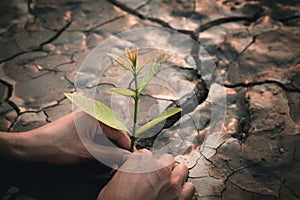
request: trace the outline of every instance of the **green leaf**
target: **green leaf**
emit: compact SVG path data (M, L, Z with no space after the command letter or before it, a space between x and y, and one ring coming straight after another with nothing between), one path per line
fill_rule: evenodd
M165 57L167 58L164 58L155 63L155 64L145 76L144 76L138 89L138 94L140 94L142 90L146 87L153 77L159 70L163 63L167 62L167 61L169 57Z
M169 117L174 115L179 112L183 110L180 108L173 108L171 109L170 109L156 117L149 122L144 125L137 130L136 135L137 137L142 133L146 131L155 125L159 123Z
M152 59L149 59L145 61L137 68L137 74L141 71L144 66L151 62Z
M134 92L131 90L124 88L114 88L106 91L108 92L118 94L124 96L134 97L133 98L135 97L135 92Z
M69 99L82 110L96 119L105 124L108 126L112 127L112 128L124 131L129 132L125 124L119 116L107 106L97 101L87 97L77 94L65 93L65 96Z
M108 54L111 58L124 68L127 70L132 72L132 68L127 62L122 59L117 57L117 56L112 54Z

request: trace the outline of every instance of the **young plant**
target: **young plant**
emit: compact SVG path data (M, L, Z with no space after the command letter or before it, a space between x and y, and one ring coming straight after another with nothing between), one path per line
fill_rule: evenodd
M72 101L76 105L85 112L108 126L109 126L118 130L125 131L130 135L131 141L130 151L133 152L136 140L140 137L140 135L162 121L171 116L174 115L182 110L181 108L173 108L166 111L161 114L142 126L137 129L138 110L139 100L141 93L146 87L153 77L159 70L162 65L168 60L168 56L162 59L157 61L153 66L143 77L140 83L138 81L138 76L144 66L150 63L150 58L138 66L138 51L136 47L132 52L127 47L125 50L125 54L129 62L127 62L120 58L114 55L110 54L108 55L122 67L127 70L131 72L134 82L134 90L126 88L115 88L108 90L108 92L128 97L134 99L134 112L133 121L132 132L129 131L125 124L122 120L115 112L105 105L97 101L78 94L73 93L65 93L66 97Z

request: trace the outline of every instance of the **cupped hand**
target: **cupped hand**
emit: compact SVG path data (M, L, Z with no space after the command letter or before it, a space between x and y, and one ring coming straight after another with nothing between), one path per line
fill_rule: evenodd
M186 166L182 164L176 164L173 157L166 154L157 159L154 158L150 152L146 150L134 152L116 173L108 184L99 192L98 200L142 200L191 200L195 192L195 187L193 183L186 181L188 174L188 170ZM138 154L143 154L143 156L139 156Z
M109 127L104 124L100 123L92 117L81 111L76 111L51 123L20 135L27 144L27 148L26 148L28 160L35 160L47 163L58 164L76 164L97 159L101 162L109 166L115 165L121 165L124 161L125 157L131 153L128 150L130 146L130 139L126 133ZM116 146L110 141L113 140L117 143L119 147Z

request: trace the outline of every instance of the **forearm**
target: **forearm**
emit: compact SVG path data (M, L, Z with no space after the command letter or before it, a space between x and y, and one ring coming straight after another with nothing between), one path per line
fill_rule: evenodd
M4 132L0 132L0 157L8 159L18 160L22 160L22 157L24 157L24 153L22 149L24 149L24 145L22 144L22 140L20 134L23 134L21 133L14 133Z
M35 162L43 162L43 155L47 149L43 148L42 143L46 143L44 141L44 135L38 133L42 131L40 129L35 129L35 130L24 132L19 132L15 133L11 132L0 132L0 157L3 158L11 160L20 161L30 162L34 161Z
M99 127L99 123L83 112L78 112L76 121L81 122L84 126L80 133L82 137L80 137L74 122L74 114L72 113L44 126L25 132L14 133L4 132L0 132L0 157L3 157L15 160L56 164L77 164L85 162L95 161L95 159L85 147L86 146L94 150L96 155L101 155L103 159L110 159L115 160L120 163L123 159L122 154L116 153L117 151L111 147L95 143L93 140L96 135L104 134L103 131L107 131L107 137L118 142L119 145L127 149L130 145L130 138L125 134L105 126L101 128ZM82 143L82 138L84 138L85 145ZM128 153L121 150L117 152Z
M0 157L13 160L31 162L39 162L51 164L76 164L88 161L94 160L90 153L85 149L77 133L72 113L63 117L56 121L35 129L25 132L12 133L10 132L0 132Z
M58 152L57 148L54 147L56 146L51 144L56 143L50 140L53 138L53 133L49 132L50 129L45 126L40 128L25 132L20 132L16 133L10 132L0 132L0 158L3 158L16 161L34 162L55 163L60 156L61 152Z

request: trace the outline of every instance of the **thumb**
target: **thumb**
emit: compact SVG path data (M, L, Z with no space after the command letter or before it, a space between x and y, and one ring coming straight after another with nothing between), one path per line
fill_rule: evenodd
M99 123L104 133L108 138L117 142L119 146L123 148L128 150L130 149L130 145L131 141L127 133L123 131L117 130L106 125L100 122Z
M193 196L195 192L195 185L193 183L189 182L185 182L182 189L180 200L188 200L192 199Z

